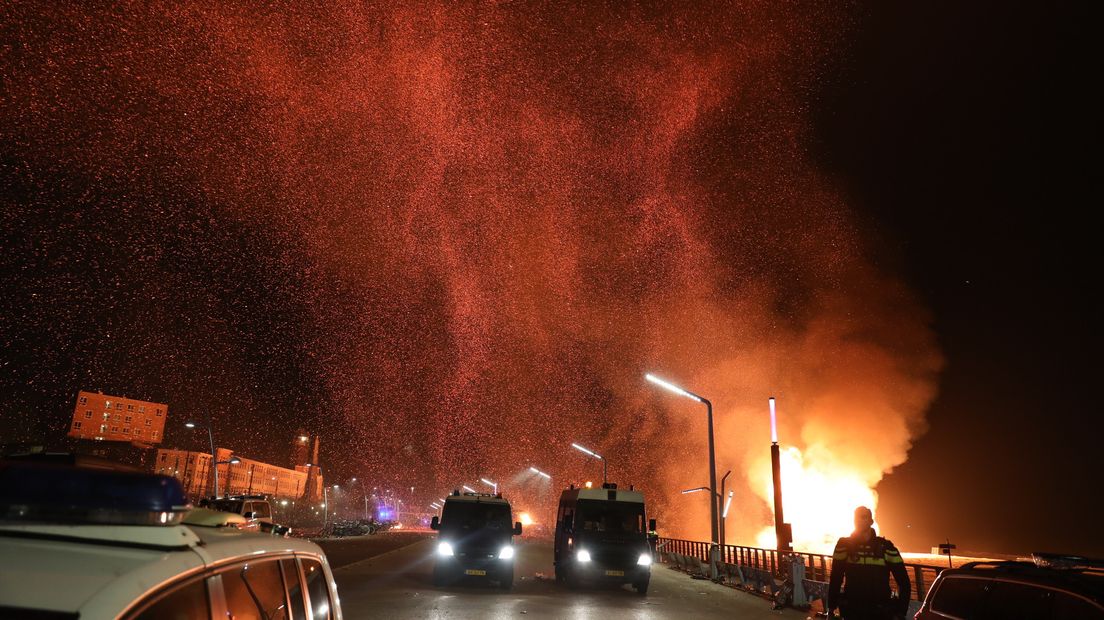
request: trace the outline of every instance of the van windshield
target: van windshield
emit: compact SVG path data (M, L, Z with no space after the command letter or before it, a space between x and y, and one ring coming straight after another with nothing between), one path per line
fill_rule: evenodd
M511 508L506 504L499 504L468 502L447 502L441 520L441 527L452 530L473 530L487 528L493 529L510 530Z
M644 533L644 506L640 503L591 500L581 500L578 502L575 523L576 531L587 531L635 534Z

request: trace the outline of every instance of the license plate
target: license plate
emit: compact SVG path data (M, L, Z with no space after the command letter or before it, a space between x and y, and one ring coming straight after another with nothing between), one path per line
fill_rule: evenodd
M465 572L466 575L477 576L486 576L487 573L486 570L472 569L466 569Z
M621 577L625 576L625 572L620 570L606 570L605 573L606 576Z

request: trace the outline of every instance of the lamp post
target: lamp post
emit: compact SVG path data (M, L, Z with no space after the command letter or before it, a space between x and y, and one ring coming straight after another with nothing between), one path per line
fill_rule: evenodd
M497 483L487 479L488 478L483 478L479 479L485 484L492 487L493 493L497 495Z
M644 376L648 381L672 392L698 402L705 405L707 410L709 466L710 483L709 488L712 494L711 503L711 534L712 538L711 553L711 577L715 580L719 575L717 570L719 526L716 475L714 439L712 406L710 401L702 397L661 379L649 373Z
M534 467L530 467L529 470L534 473L546 479L551 479L550 475Z
M591 457L602 461L603 465L603 485L607 484L607 474L608 470L607 465L607 460L602 456L576 443L571 443L572 447L586 454Z
M726 543L726 524L725 519L727 515L727 503L724 511L723 511L719 520L719 540L723 552L723 547ZM718 504L725 498L725 487L727 478L731 474L731 470L728 470L721 478L720 492L717 498ZM731 501L731 495L728 500Z
M185 422L185 428L194 429L201 426L206 429L208 435L211 454L211 462L214 463L216 458L215 447L213 439L213 435L210 423L206 424L200 424L193 421ZM217 499L218 498L219 488L217 466L213 466L213 491L212 495Z
M784 521L783 509L780 452L778 440L776 413L776 401L775 397L769 397L768 401L770 414L771 438L771 452L775 525L777 546L778 551L792 551L792 531Z
M216 482L217 480L217 467L222 464L228 465L227 478L227 486L226 495L230 495L232 490L231 486L232 482L232 477L230 471L229 466L235 464L239 464L242 462L240 458L236 457L232 457L225 461L213 461L216 472Z

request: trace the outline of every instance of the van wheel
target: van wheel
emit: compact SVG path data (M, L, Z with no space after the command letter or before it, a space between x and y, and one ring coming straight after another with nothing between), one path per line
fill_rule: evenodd
M450 581L446 573L435 566L432 578L432 582L435 587L442 587L448 585Z
M512 569L508 572L503 574L500 579L499 584L499 588L507 591L512 589L514 578L514 572Z
M649 586L649 581L643 581L634 584L635 589L639 595L643 596L647 594Z

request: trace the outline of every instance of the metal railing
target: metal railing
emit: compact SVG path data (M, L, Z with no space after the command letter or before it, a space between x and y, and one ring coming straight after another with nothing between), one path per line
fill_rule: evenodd
M745 580L743 569L748 569L758 577L769 575L772 580L784 581L793 578L794 565L799 563L803 568L802 578L813 598L822 598L816 595L826 590L831 573L832 559L829 555L804 552L781 552L777 550L736 545L722 545L719 549L720 560L719 573L729 574L728 567L741 568L740 579ZM702 570L708 570L710 559L710 542L660 538L657 543L658 558L661 562L683 564L680 558L673 558L672 554L698 560ZM920 564L906 563L912 585L911 600L922 601L942 567ZM762 579L750 580L761 584ZM770 584L773 591L776 584Z

